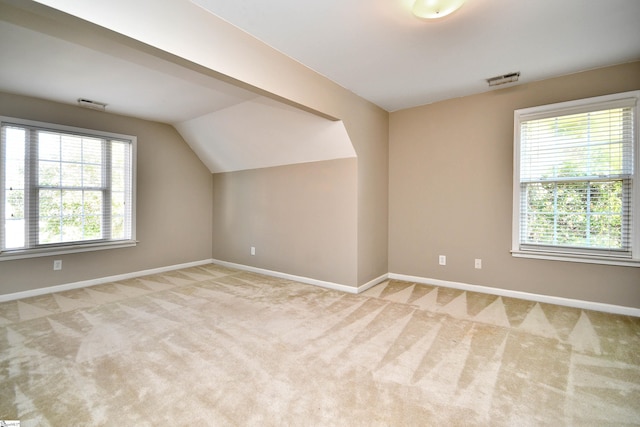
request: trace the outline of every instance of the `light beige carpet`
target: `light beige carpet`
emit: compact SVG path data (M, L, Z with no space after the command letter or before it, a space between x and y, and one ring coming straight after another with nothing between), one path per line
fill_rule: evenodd
M411 426L640 425L640 319L396 281L385 282L358 296L288 281L209 265L0 304L0 419L22 420L22 426L288 425L293 426Z

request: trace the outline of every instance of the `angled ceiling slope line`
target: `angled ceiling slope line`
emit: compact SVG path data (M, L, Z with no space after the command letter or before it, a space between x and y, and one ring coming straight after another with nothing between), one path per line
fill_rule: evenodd
M169 64L162 61L153 61L141 66L141 61L136 63L23 27L0 20L0 51L5 61L0 70L0 90L74 105L79 97L106 103L108 112L168 123L185 120L253 98L257 95L221 82L205 81L192 72L184 72L180 77L171 72Z
M355 157L356 153L342 121L329 120L265 97L261 97L173 125L212 173L226 172Z
M108 112L168 123L178 122L258 96L251 92L218 79L212 70L210 75L185 61L137 41L56 10L33 3L16 4L2 0L0 4L0 51L4 60L4 66L0 68L0 91L36 97L62 103L75 104L78 98L91 99L106 103Z
M57 10L35 3L22 3L9 0L0 0L0 50L6 66L0 67L0 91L75 105L78 98L90 99L107 104L107 112L172 124L212 172L241 170L356 156L342 123L336 118L265 91L151 46Z

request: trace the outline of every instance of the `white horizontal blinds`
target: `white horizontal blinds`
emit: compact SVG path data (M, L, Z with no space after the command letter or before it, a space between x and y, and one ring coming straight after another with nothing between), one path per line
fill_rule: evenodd
M110 207L111 211L110 230L112 239L127 239L131 238L132 232L132 196L133 192L131 187L132 157L131 144L127 141L122 141L112 140L110 145L111 151L110 182L111 181Z
M1 176L3 202L1 212L2 220L1 249L7 249L21 248L25 246L26 238L25 207L25 164L27 132L19 127L3 125L1 129L2 151L2 172Z
M131 155L132 141L108 139L100 136L61 131L33 126L8 124L3 126L3 142L8 150L3 158L5 163L14 165L4 173L5 191L5 228L3 250L64 246L131 239Z
M67 134L44 130L36 130L34 134L37 173L34 186L37 192L37 205L33 211L33 222L38 221L38 227L31 230L32 235L31 239L38 245L78 242L103 239L109 232L103 228L103 199L108 189L104 182L103 172L104 164L104 140L80 135Z
M633 102L624 101L593 111L574 112L565 115L527 119L521 121L520 150L520 185L521 189L520 224L520 241L522 245L580 248L606 251L631 252L630 236L631 226L634 130L633 115Z

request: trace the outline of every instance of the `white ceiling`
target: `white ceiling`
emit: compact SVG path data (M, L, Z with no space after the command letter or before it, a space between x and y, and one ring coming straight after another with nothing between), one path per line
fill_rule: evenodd
M412 0L324 0L320 1L274 0L266 2L243 0L190 0L203 7L202 14L213 13L384 109L392 111L489 90L485 78L520 70L522 83L640 59L640 0L467 0L460 10L440 21L424 22L410 15ZM0 0L0 91L37 97L74 105L79 97L107 103L109 112L173 124L212 172L218 172L356 156L342 125L260 96L256 93L216 79L209 73L110 37L93 25L60 17L44 6L30 10L34 3L15 0ZM249 123L261 123L260 129Z
M106 103L108 111L167 123L176 123L256 98L255 94L161 59L138 52L133 56L121 54L125 48L120 45L117 56L87 46L39 31L0 20L0 50L2 61L0 68L0 90L67 103L75 103L79 97Z
M172 124L212 173L224 172L351 157L357 156L342 122L327 119L265 97L179 64L136 49L104 36L94 28L66 26L47 15L48 9L40 9L40 14L25 13L0 1L0 91L41 98L67 104L75 104L79 98L106 103L108 112Z
M634 60L640 59L640 0L467 0L461 9L439 21L423 21L411 15L412 0L327 0L317 1L283 0L258 1L252 0L191 0L199 5L346 88L388 110L392 111L489 90L486 79L498 75L521 71L521 82L528 82Z

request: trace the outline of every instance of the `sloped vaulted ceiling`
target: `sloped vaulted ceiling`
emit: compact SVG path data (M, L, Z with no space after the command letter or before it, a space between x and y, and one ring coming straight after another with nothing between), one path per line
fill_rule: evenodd
M224 172L357 156L342 123L311 113L226 82L173 60L165 53L157 54L153 50L96 26L44 6L0 0L0 52L3 62L0 72L0 91L41 98L74 105L79 97L106 103L108 112L173 124L211 172Z
M212 172L224 172L351 157L355 157L355 153L342 122L328 120L264 97L258 97L202 116L175 124L175 127Z

